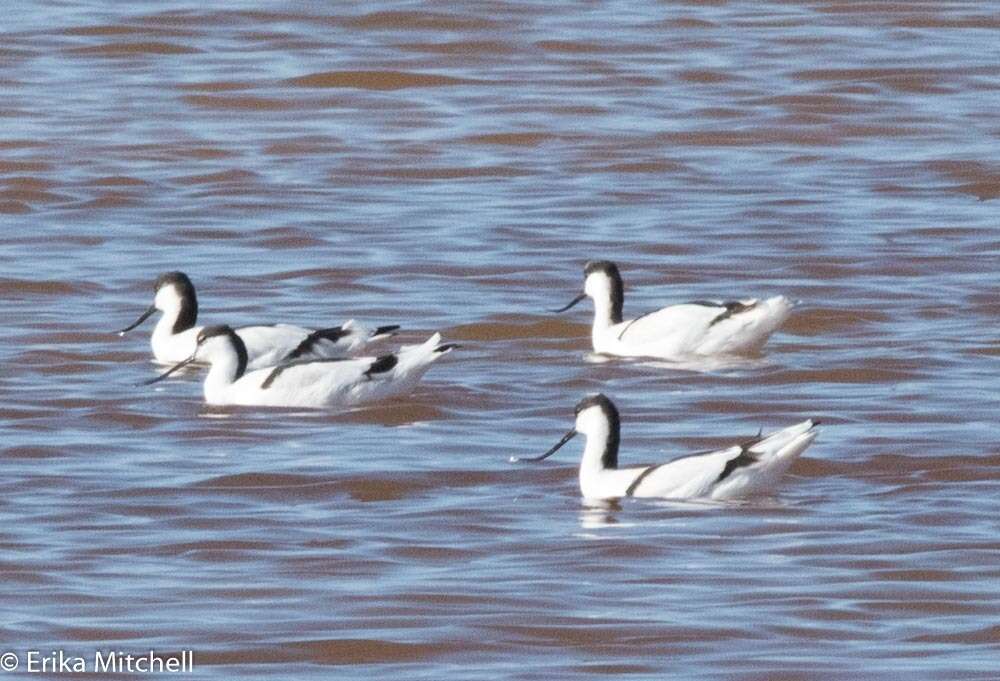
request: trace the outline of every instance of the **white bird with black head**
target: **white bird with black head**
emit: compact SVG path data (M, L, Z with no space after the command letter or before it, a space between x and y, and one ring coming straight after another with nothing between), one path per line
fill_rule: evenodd
M624 295L622 278L616 265L608 261L589 261L584 268L584 291L568 304L555 312L566 311L588 296L593 299L595 312L592 328L592 344L595 352L609 355L674 359L702 356L747 354L759 350L769 337L790 315L792 304L788 297L778 296L763 300L752 299L726 302L700 301L672 305L630 320L623 320Z
M368 344L394 335L400 326L383 326L372 329L350 320L340 326L315 330L286 324L242 326L235 330L247 349L249 370L274 366L280 362L302 358L324 358L341 357L361 350ZM192 355L201 326L197 326L198 305L194 287L189 278L182 272L167 272L160 275L154 284L154 302L135 322L119 331L120 336L137 327L157 311L164 313L155 326L151 339L152 350L156 360L165 363L176 363Z
M403 347L399 352L375 357L292 360L267 369L248 370L247 351L239 335L227 326L210 326L197 333L195 351L187 358L145 384L152 384L164 379L191 362L200 361L211 364L204 383L205 402L214 405L235 405L314 408L352 407L407 392L416 385L434 361L457 346L443 343L438 332L422 344Z
M600 500L636 497L681 499L702 498L722 500L762 493L773 489L794 460L810 445L817 435L817 421L808 420L765 436L759 436L724 449L684 456L665 463L619 468L618 461L620 434L620 420L617 408L604 394L598 394L584 398L575 407L575 427L547 452L535 458L514 458L510 461L541 461L555 453L578 433L587 437L579 471L579 482L582 495L587 498Z

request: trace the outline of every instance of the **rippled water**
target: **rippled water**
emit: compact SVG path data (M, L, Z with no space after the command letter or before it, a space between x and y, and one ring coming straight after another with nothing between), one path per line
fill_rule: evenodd
M97 4L49 1L8 6L0 32L0 225L3 387L0 495L0 645L10 651L194 650L197 678L558 679L608 675L692 679L996 679L1000 632L1000 448L998 444L1000 97L996 7L982 2L493 3L183 3L176 0ZM349 317L406 326L405 342L438 330L464 347L436 364L414 396L348 415L207 408L195 373L152 390L135 384L153 375L146 334L113 335L149 304L156 273L181 268L196 281L205 321L335 324ZM595 389L612 395L624 414L622 462L653 461L817 415L825 430L773 498L723 505L628 501L604 510L582 505L576 483L577 446L536 467L511 466L508 456L539 454L570 426L574 402ZM705 371L640 362L589 362L588 305L560 317L544 313L576 293L586 258L616 259L627 281L626 315L680 300L784 293L804 303L759 359Z

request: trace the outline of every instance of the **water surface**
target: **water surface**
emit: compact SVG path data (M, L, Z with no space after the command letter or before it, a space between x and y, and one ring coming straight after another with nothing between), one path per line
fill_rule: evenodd
M997 12L988 2L748 2L632 3L368 3L361 5L149 2L80 5L53 1L8 7L0 50L0 307L4 314L0 532L0 645L6 650L195 650L197 678L557 679L608 676L723 680L834 679L995 679L1000 625L997 389L1000 148ZM149 304L156 274L184 269L198 288L204 322L402 323L408 343L437 330L464 346L437 364L413 396L351 414L209 408L193 372L153 390L135 384L154 375L146 333L113 335ZM597 389L615 398L624 416L622 462L654 461L815 416L824 432L773 497L723 505L630 502L590 509L578 498L573 445L540 466L511 466L508 457L539 454L570 427L574 402ZM761 358L704 371L644 362L588 362L588 304L559 317L544 313L577 293L585 259L617 260L626 280L626 314L639 314L671 301L783 293L803 302Z

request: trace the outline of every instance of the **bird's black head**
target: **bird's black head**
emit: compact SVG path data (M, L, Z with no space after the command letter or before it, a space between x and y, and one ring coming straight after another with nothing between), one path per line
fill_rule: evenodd
M595 272L602 272L611 278L619 280L621 279L620 273L616 264L610 261L604 260L595 260L586 262L584 269L585 278Z
M158 276L154 284L154 291L158 291L165 286L170 285L174 286L182 296L189 290L193 295L194 288L192 282L185 273L178 271L163 272Z
M214 325L212 326L207 326L200 331L197 337L197 341L198 345L201 345L211 338L221 336L232 337L236 335L232 328L227 325Z
M240 378L245 373L248 362L248 354L245 345L243 341L229 325L214 325L203 328L199 333L196 340L199 349L212 339L219 337L224 337L228 339L237 356L237 365L234 380Z

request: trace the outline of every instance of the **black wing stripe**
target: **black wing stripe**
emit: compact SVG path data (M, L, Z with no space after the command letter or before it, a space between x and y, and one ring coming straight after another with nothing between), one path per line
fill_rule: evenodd
M625 493L625 497L631 497L639 486L652 472L666 464L658 464L649 466L638 475L628 487Z
M630 327L640 320L652 313L653 312L647 312L634 319L630 321L618 336L618 340L621 340Z
M735 457L727 461L722 471L716 480L715 484L722 481L738 468L752 465L759 460L750 453L750 448L762 441L761 431L756 436L740 443L740 453ZM634 479L625 492L625 497L631 497L643 481L658 468L683 459L715 453L715 449L704 452L700 452L676 458L666 463L648 466Z
M371 332L370 336L373 337L389 334L393 334L401 328L400 325L387 325L383 326L378 326L375 330Z
M293 360L311 352L314 347L323 340L329 340L335 342L350 333L339 326L314 331L306 336L306 337L299 345L286 355L283 361Z
M364 375L371 380L372 374L384 373L392 370L398 364L398 359L394 354L390 354L379 357L375 360L364 373Z
M756 307L757 303L755 302L748 304L737 302L727 302L722 305L726 310L716 317L710 322L709 327L714 325L737 314L750 310Z
M721 473L715 481L716 484L727 478L730 475L738 468L750 466L759 460L750 454L748 447L744 446L736 457L727 461Z

